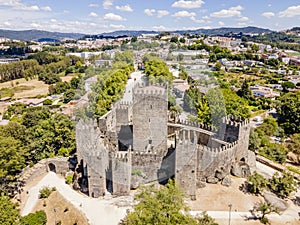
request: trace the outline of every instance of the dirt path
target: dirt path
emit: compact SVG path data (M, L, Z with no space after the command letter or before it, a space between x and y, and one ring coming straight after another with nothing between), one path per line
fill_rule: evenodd
M35 186L31 187L28 191L28 198L21 212L22 216L26 215L32 212L38 200L39 190L45 186L52 187L56 187L57 190L61 195L78 209L82 211L86 215L91 225L117 225L120 220L126 215L126 207L118 207L114 205L119 200L117 199L106 200L100 199L93 199L79 193L73 190L69 185L65 184L65 181L54 173L50 172L39 181Z

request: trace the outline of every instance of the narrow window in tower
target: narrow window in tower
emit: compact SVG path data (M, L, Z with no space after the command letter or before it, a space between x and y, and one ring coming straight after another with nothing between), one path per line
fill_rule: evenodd
M149 117L149 121L150 123L150 119Z
M152 109L152 105L150 105L150 109Z

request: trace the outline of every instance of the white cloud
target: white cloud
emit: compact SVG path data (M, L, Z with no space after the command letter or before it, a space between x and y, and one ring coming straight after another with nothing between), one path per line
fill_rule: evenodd
M149 9L145 9L144 12L146 15L151 16L156 16L157 18L161 18L169 14L169 11L165 10L161 10Z
M191 20L197 23L205 23L205 20L199 20L197 19L193 16L189 18L191 19Z
M113 5L113 1L115 0L103 0L103 7L104 9L108 9Z
M249 21L249 18L245 16L241 17L238 19L238 21L243 22Z
M172 7L177 8L185 8L185 9L200 8L204 2L205 1L199 0L190 0L188 1L184 0L180 0L175 2L172 4Z
M104 15L103 19L106 20L121 21L122 21L126 20L119 15L112 13L108 13Z
M278 16L281 18L289 18L297 16L300 16L300 5L296 5L298 6L291 6L286 9L286 10L279 12Z
M169 14L169 11L165 10L158 10L157 13L157 17L160 18Z
M217 23L221 26L224 26L226 24L224 22L220 21Z
M120 11L132 12L133 10L130 5L126 4L128 5L120 6L116 6L116 8L119 12Z
M98 8L100 6L98 4L92 3L87 6L89 7L93 7Z
M156 31L161 31L166 30L166 27L162 25L158 26L153 26L152 29Z
M4 0L0 0L0 6L7 6L17 10L32 11L38 11L40 10L39 6L35 5L30 6L25 4L20 0L8 0L10 1Z
M272 12L265 12L261 14L263 16L267 18L270 18L275 16L276 15Z
M5 26L11 26L12 24L10 22L6 21L2 24Z
M205 19L209 19L209 17L208 16L204 16L201 18Z
M223 9L217 12L211 13L210 15L211 17L220 18L227 18L234 17L236 16L241 17L241 12L243 9L243 7L239 5L235 7L231 7L228 9Z
M179 18L184 17L194 17L197 15L193 12L183 11L179 11L175 13L171 16Z
M51 19L50 22L55 23L58 21L55 19Z
M41 25L37 23L31 23L30 26L34 28L38 28L42 26Z
M64 15L65 14L68 14L70 12L67 10L63 10Z
M149 16L154 16L154 15L156 11L155 9L146 9L145 8L144 13Z
M92 11L89 15L89 17L98 17L97 13L93 12Z
M44 11L48 11L48 12L52 11L51 7L47 6L43 7L40 8Z
M124 25L120 25L110 24L110 27L116 29L123 29L126 27Z

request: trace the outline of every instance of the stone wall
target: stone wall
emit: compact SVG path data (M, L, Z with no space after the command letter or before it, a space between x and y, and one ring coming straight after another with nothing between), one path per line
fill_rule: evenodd
M130 193L131 172L132 171L131 166L131 154L130 150L127 152L121 152L114 155L112 159L112 170L113 190L113 194L118 196L123 195L129 195Z
M39 177L45 174L51 170L56 173L60 175L65 176L66 174L69 170L69 166L68 157L56 157L58 158L54 158L44 159L40 161L32 167L31 168L29 167L25 169L21 176L19 180L22 182L26 183L30 182Z

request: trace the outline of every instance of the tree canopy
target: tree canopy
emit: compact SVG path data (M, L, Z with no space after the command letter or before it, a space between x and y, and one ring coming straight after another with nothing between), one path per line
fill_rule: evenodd
M170 180L167 185L156 189L152 186L144 187L140 193L136 194L135 199L140 202L136 205L135 204L133 211L128 213L121 225L144 225L148 224L155 225L170 225L174 224L178 225L182 224L183 225L189 224L190 225L216 225L213 219L204 214L202 218L195 218L191 217L188 213L188 208L186 204L183 199L184 195L178 186L174 181Z

